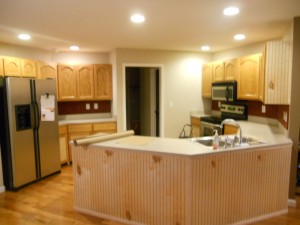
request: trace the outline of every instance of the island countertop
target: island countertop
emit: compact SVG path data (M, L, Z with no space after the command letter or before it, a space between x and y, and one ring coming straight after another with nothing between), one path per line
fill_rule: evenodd
M127 149L141 151L161 153L172 154L185 155L190 156L208 154L215 154L233 151L242 151L247 149L251 149L275 146L278 145L291 145L292 141L276 126L257 123L251 122L238 122L242 128L243 132L243 137L250 137L262 142L263 143L246 146L243 145L238 147L229 147L225 148L221 147L215 151L210 147L191 141L191 139L167 138L162 138L142 136L129 136L124 138L116 139L99 143L93 145L109 148Z

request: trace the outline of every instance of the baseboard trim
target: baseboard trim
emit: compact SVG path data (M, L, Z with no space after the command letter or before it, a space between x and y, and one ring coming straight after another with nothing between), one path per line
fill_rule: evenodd
M296 208L297 204L295 199L288 199L288 205L289 207L293 207Z
M5 191L5 186L0 186L0 193L6 192Z

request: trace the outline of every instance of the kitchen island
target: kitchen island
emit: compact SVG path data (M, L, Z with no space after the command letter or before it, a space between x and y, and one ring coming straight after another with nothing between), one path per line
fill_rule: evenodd
M186 139L156 138L152 137L132 136L90 145L83 145L73 146L73 157L75 209L81 212L129 224L168 225L194 225L243 224L287 213L289 176L291 151L292 144L290 140L279 135L264 144L214 150Z

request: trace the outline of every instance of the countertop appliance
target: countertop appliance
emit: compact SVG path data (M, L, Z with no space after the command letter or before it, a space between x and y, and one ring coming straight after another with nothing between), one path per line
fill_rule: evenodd
M231 102L232 102L236 101L237 97L237 82L235 81L227 81L225 82L216 82L212 83L212 100Z
M1 113L0 118L2 158L4 184L7 189L13 190L17 190L25 185L33 182L52 174L60 172L61 168L60 162L59 139L57 115L56 90L56 84L55 80L42 80L26 78L6 77L0 79L0 93ZM53 100L51 104L50 108L42 108L49 103L42 98L49 98Z
M213 130L217 130L219 135L220 134L224 134L220 127L222 121L225 119L243 120L247 120L248 118L247 105L243 104L231 103L233 104L228 103L224 104L221 104L220 110L221 112L221 117L205 116L207 117L200 117L200 136L213 136L215 132Z

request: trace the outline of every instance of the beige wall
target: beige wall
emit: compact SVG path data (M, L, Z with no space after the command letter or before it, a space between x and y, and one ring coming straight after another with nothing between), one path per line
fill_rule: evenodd
M300 106L299 101L300 91L299 86L300 88L300 17L296 17L294 21L293 38L293 58L292 75L291 98L289 128L289 136L293 142L293 148L291 166L290 186L289 193L289 198L295 198L296 181L297 163L298 146L299 140L300 116Z
M116 64L117 94L117 98L115 102L117 103L117 113L118 131L122 131L126 129L125 100L125 74L124 67L130 65L152 67L161 67L161 86L160 97L161 101L160 112L161 128L160 132L161 136L168 137L178 137L182 128L185 123L190 123L189 111L202 111L206 108L210 108L210 102L203 102L201 95L201 84L202 64L212 60L211 55L207 53L205 54L189 52L150 50L116 49Z

